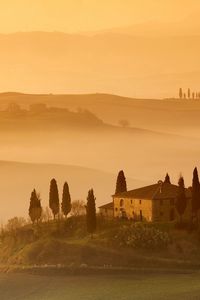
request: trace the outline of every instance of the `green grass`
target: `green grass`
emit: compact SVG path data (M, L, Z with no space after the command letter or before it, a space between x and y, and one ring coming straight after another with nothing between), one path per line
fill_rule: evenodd
M196 273L186 274L160 274L149 273L145 274L137 273L130 276L87 276L83 277L75 276L62 277L50 276L36 276L24 274L14 274L0 275L0 299L3 300L83 300L129 300L133 299L140 300L175 299L178 300L199 299L200 291L200 274Z

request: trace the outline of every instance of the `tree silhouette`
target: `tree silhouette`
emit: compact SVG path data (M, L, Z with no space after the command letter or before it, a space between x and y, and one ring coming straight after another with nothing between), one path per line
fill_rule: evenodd
M167 173L165 177L164 183L166 183L171 184L170 177L168 173Z
M199 182L198 171L196 167L193 172L193 176L192 189L192 207L193 215L197 220L198 222L198 212L200 208L200 184Z
M87 200L86 212L87 228L88 233L92 234L91 235L91 237L96 230L96 206L95 204L96 198L95 198L93 189L91 189L90 191L89 189Z
M183 97L183 91L181 87L179 90L179 98L182 99Z
M115 194L119 194L127 191L127 187L126 180L123 170L121 170L118 174L116 186L116 189Z
M55 220L56 215L60 214L59 213L59 197L57 183L55 179L52 179L50 184L49 201L49 206L51 209Z
M182 217L186 209L187 205L187 199L185 193L185 187L184 180L183 176L180 176L178 183L179 187L178 190L178 194L177 196L175 205L178 213L180 217L180 221L182 224Z
M71 198L69 190L69 187L67 182L65 182L63 188L62 201L61 205L63 214L67 217L68 213L69 214L71 210Z
M36 193L36 192L35 188L31 194L29 210L29 215L31 219L31 220L34 224L36 220L38 222L41 217L42 213L42 211L40 195Z

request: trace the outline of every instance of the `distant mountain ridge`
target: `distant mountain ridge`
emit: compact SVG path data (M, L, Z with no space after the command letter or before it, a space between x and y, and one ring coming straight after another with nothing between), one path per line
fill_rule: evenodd
M134 25L124 26L118 27L108 28L94 32L88 32L89 35L102 34L108 33L121 34L139 36L144 36L142 37L149 36L189 36L200 35L200 24L199 19L198 17L199 13L194 13L196 14L191 15L186 18L179 21L170 22L154 21L154 20L146 22L133 24Z

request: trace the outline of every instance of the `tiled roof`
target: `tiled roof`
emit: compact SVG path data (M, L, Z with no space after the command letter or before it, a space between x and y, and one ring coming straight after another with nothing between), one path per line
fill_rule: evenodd
M122 193L120 194L114 195L114 197L128 198L143 199L153 200L160 199L167 199L174 198L177 196L178 190L178 186L172 184L166 183L160 183L159 181L159 183L140 188ZM191 192L189 189L185 189L187 198L191 198Z
M100 206L99 208L109 209L113 209L113 202L110 202L110 203Z

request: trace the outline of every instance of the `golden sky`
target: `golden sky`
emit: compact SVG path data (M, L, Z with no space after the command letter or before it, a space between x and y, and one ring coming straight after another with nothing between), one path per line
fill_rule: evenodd
M8 32L41 30L48 31L58 31L69 32L78 31L97 30L126 25L131 25L135 23L153 20L172 21L176 21L182 19L195 12L200 11L200 0L0 0L0 32L4 33Z

